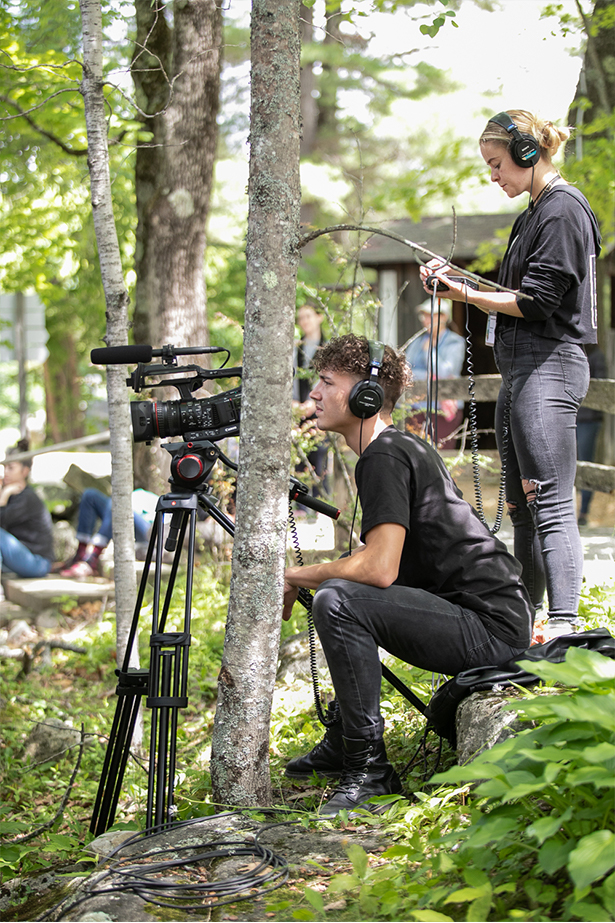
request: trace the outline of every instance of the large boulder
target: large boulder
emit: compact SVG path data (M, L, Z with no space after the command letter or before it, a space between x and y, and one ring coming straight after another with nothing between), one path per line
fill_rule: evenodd
M49 718L36 724L30 733L25 743L24 750L24 756L26 760L36 763L55 761L80 742L80 732L59 719Z
M457 708L456 717L457 751L459 764L463 765L476 757L479 753L512 736L528 724L519 720L516 711L502 708L505 704L516 698L516 693L508 689L500 692L496 691L476 692L461 701Z
M279 651L279 662L277 674L277 681L291 683L295 680L311 681L311 669L309 635L307 630L291 636L281 643ZM315 635L316 666L319 672L327 667L325 656L317 636Z

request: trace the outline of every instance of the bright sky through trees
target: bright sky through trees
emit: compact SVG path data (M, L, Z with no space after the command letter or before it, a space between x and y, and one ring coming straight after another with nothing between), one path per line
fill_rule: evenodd
M428 128L435 140L448 131L455 137L478 138L489 114L508 108L529 108L554 121L564 121L574 94L583 57L574 54L580 44L577 34L562 35L557 17L540 18L547 4L545 0L494 0L496 9L489 12L466 0L457 14L458 29L447 23L433 39L420 33L416 17L425 14L424 22L431 22L438 7L418 6L396 12L356 18L357 29L366 37L371 34L370 53L375 55L418 51L407 59L413 64L420 60L448 71L460 88L452 93L430 96L422 100L399 99L393 106L392 114L373 126L374 135L403 138L407 134ZM248 149L247 144L243 147L244 157L217 164L216 175L225 188L218 190L217 202L224 201L223 215L217 208L210 220L210 234L228 239L235 218L245 213ZM497 187L472 185L457 206L461 212L488 212L515 209L517 204L504 199ZM249 22L250 0L230 0L227 16ZM330 201L343 198L346 189L343 184L333 181L322 195ZM562 12L577 16L575 0L558 0ZM343 100L347 106L365 106L358 93ZM312 172L307 164L302 166L302 181L309 186ZM355 9L371 7L371 0L353 0ZM317 18L319 2L314 7L315 25L324 24ZM322 186L323 174L319 170L316 181ZM591 2L584 0L584 6L590 12ZM408 67L409 81L414 72Z

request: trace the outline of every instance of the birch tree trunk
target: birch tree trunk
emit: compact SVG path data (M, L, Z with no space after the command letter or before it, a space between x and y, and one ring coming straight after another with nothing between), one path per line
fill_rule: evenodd
M300 0L253 0L251 31L252 63L249 204L247 247L247 277L241 431L237 496L237 526L234 543L231 588L223 660L218 682L218 701L213 732L211 770L214 795L219 803L243 805L270 804L269 725L277 662L282 608L290 461L292 363L300 200L299 167L300 121L299 56Z
M125 287L112 204L103 85L102 23L100 0L80 0L83 35L83 77L80 90L84 100L88 147L88 161L94 224L106 305L107 329L105 339L108 347L127 344L129 298ZM121 664L136 600L134 533L131 496L133 484L132 465L132 445L128 390L125 383L126 369L122 366L108 366L107 371L107 388L112 469L113 532L116 615L117 659Z

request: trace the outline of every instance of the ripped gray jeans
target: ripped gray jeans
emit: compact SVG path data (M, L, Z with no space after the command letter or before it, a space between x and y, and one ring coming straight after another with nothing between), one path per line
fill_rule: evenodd
M576 422L577 412L589 386L589 368L586 355L581 345L541 337L513 325L496 330L495 359L503 381L496 408L496 430L499 452L506 465L506 499L514 530L514 554L523 567L523 579L533 603L539 607L547 590L550 617L571 618L577 614L583 571L583 551L577 524L574 502L574 482L576 470ZM508 441L503 431L506 403L511 408Z

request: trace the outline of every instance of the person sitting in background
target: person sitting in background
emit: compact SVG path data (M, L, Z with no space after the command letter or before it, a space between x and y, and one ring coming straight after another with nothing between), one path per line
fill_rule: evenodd
M430 380L460 377L465 355L465 339L450 329L451 305L450 301L439 299L432 316L431 298L417 306L417 315L423 327L411 340L405 351L407 361L412 371L414 381L418 384L425 382L430 389ZM422 435L423 431L440 445L445 444L463 421L463 402L450 399L437 401L437 415L430 414L427 420L427 401L413 402L412 413L406 421L411 430ZM451 442L444 447L453 447Z
M0 491L0 566L24 578L37 578L46 576L49 572L54 558L52 524L51 515L43 502L28 483L32 465L31 458L4 462L4 474ZM28 440L23 440L7 451L7 456L28 451Z
M112 499L97 489L89 488L84 491L80 502L77 529L78 548L73 558L61 568L60 575L66 577L86 577L100 575L100 556L112 538ZM155 494L141 489L133 490L132 498L136 546L147 543L156 508L158 498Z

